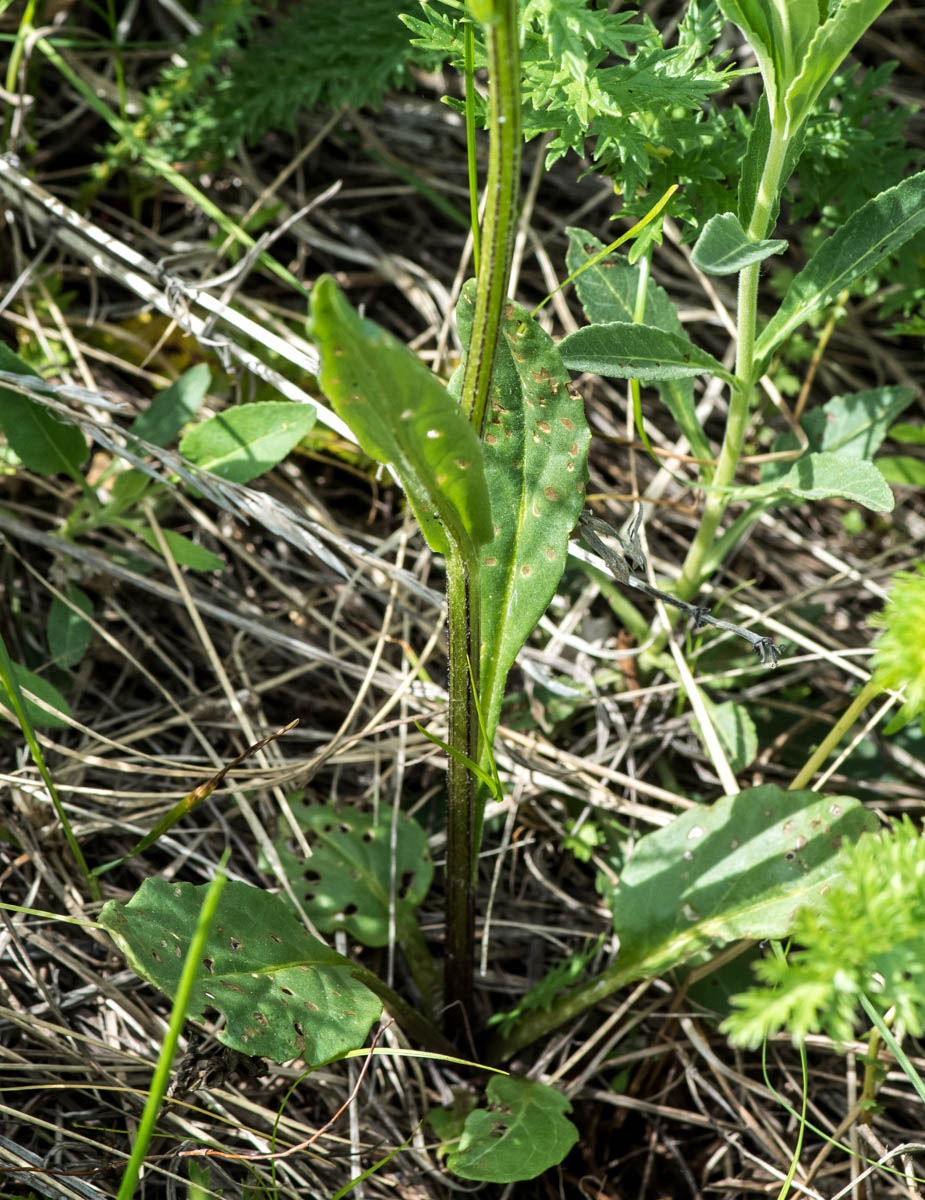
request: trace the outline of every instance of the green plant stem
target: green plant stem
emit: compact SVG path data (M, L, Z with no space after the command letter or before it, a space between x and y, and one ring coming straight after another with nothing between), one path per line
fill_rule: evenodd
M479 695L479 666L481 657L479 563L476 555L467 563L455 549L447 556L449 744L457 753L449 756L447 790L447 835L446 956L444 978L444 1001L447 1025L453 1027L470 1017L474 965L475 887L483 805L476 778L459 758L460 753L481 765L483 755L472 693ZM502 317L507 298L519 184L521 144L519 33L517 0L496 0L479 8L489 10L484 28L489 66L489 159L479 267L472 330L462 385L461 404L481 437L492 379Z
M696 594L708 572L708 564L719 526L730 501L721 490L732 485L741 454L755 383L755 350L760 263L743 268L739 277L737 313L737 347L734 384L730 391L729 408L723 442L712 483L717 490L707 494L700 526L686 557L676 592L681 599L689 600ZM767 236L780 188L787 143L782 127L772 127L767 157L747 233L753 241Z
M857 696L831 729L803 767L789 784L789 790L797 790L807 786L815 772L841 740L858 718L865 707L882 692L882 688L873 679L868 681Z
M446 953L444 983L444 999L448 1024L452 1027L460 1020L459 1005L467 1015L471 1007L474 961L475 897L474 890L478 849L476 823L478 780L457 754L451 754L448 761L446 871ZM461 557L453 551L447 560L448 642L449 672L448 744L476 763L479 758L479 730L473 703L470 664L477 670L480 646L477 577L469 572Z
M478 274L472 331L462 388L462 402L477 432L481 436L492 378L497 343L503 311L507 296L518 200L522 133L521 127L518 10L516 0L497 0L497 23L485 25L489 80L489 155L482 237L482 253Z

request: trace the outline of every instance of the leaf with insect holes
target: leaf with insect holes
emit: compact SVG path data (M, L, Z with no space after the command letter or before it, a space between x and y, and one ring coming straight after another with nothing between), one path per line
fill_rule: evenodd
M628 979L652 975L688 960L714 943L721 945L737 939L787 936L797 907L818 904L829 882L839 875L838 852L843 839L855 840L866 830L876 827L876 820L857 800L846 796L825 796L809 791L786 791L771 783L722 799L709 806L698 805L638 841L629 863L612 863L620 882L614 886L609 875L598 874L598 888L610 906Z
M359 317L331 277L323 276L312 288L311 331L321 351L319 382L338 415L348 424L365 452L378 461L389 465L400 481L430 547L446 555L452 543L471 562L477 547L491 538L491 510L479 442L471 424L443 383L405 346L379 326Z
M28 470L40 475L52 475L61 473L76 477L89 452L87 442L79 428L60 421L41 403L6 387L0 386L0 427L9 445ZM0 370L19 375L40 378L33 369L5 345L0 342Z
M385 946L389 941L391 880L394 876L396 924L400 933L402 924L412 916L427 895L434 873L427 838L419 823L400 815L393 838L390 812L377 822L372 815L352 808L341 811L325 806L307 806L290 801L293 817L305 832L312 852L308 859L283 836L276 845L284 869L313 924L324 933L344 929L366 946Z
M721 275L737 273L746 267L786 250L788 244L786 240L750 240L735 214L727 212L715 215L708 220L692 250L692 261L695 267L706 274Z
M182 455L195 464L233 482L245 484L270 470L287 455L310 430L315 423L316 411L313 406L287 402L268 401L232 407L192 427L182 438L179 448Z
M480 549L482 655L480 680L483 715L490 738L497 722L506 676L518 653L554 595L566 563L569 536L583 507L587 478L587 453L590 436L581 399L573 396L555 344L522 307L510 302L504 315L483 439L485 471L495 522L494 538ZM456 310L461 339L467 346L471 332L475 282L470 280L464 287Z
M594 324L632 321L640 282L640 268L615 255L583 270L575 280L576 291L588 321ZM712 452L696 414L693 378L678 378L656 382L656 386L663 401L697 457L711 459ZM662 287L649 277L647 281L644 322L674 335L684 336L683 327L675 307ZM567 231L570 238L566 261L570 276L606 248L604 244L585 230L571 226Z
M791 283L779 309L756 341L757 360L763 359L816 311L834 301L842 291L925 227L925 172L921 172L872 198L826 239Z
M588 372L608 377L637 379L641 382L654 382L710 374L732 381L732 375L712 355L696 346L686 338L648 325L624 322L585 326L563 339L559 347L565 366L571 370Z
M500 1183L534 1179L549 1168L562 1161L578 1140L578 1129L564 1114L571 1111L571 1105L563 1094L551 1086L526 1079L508 1076L493 1076L486 1087L486 1108L475 1108L466 1115L458 1143L448 1146L447 1165L452 1172L464 1179Z
M225 1044L248 1055L264 1056L281 1063L300 1056L311 1064L321 1063L361 1045L381 1011L381 1001L353 977L353 964L309 935L281 898L242 882L226 882L206 942L201 971L193 986L188 1016L201 1021L209 1008L220 1011L226 1023L216 1036ZM99 923L115 941L133 970L169 996L174 998L208 885L197 886L148 877L126 905L110 900L100 912Z

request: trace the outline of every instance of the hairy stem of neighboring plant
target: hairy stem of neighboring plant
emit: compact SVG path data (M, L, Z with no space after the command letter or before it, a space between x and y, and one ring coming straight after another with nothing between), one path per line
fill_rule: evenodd
M517 0L479 0L469 6L484 25L489 67L489 162L472 334L465 367L461 403L481 437L491 385L500 326L507 297L519 183L521 144L519 34ZM482 810L476 778L457 756L451 755L448 769L446 953L444 997L447 1027L457 1026L462 1015L470 1013L474 954L475 883ZM476 763L483 757L471 687L477 688L481 646L478 565L453 554L447 561L449 668L449 745Z
M758 290L761 265L756 263L742 270L739 279L737 314L737 349L734 385L731 389L725 434L712 483L717 490L707 494L700 526L687 555L676 592L680 598L689 600L699 589L707 573L706 564L720 524L729 502L722 490L732 485L740 457L755 384L754 350L756 337ZM783 129L772 129L768 153L751 220L747 232L751 239L757 240L767 236L780 187L787 142Z

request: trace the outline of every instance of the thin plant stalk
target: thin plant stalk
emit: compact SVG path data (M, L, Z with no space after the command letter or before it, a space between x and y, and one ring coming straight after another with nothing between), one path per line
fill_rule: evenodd
M454 553L447 558L449 743L460 754L450 754L448 767L447 832L446 956L444 994L448 1026L471 1011L475 945L475 880L481 829L481 809L478 781L458 755L480 762L483 756L473 694L478 695L478 666L480 659L480 592L477 566ZM460 400L479 436L482 432L493 373L500 326L507 297L518 200L521 147L519 24L517 0L483 0L470 6L484 25L489 71L489 160L472 332Z

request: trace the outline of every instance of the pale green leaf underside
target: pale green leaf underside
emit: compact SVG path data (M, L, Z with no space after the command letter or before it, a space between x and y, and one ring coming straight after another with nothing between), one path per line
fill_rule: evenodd
M853 501L875 511L891 511L894 504L893 494L882 474L872 462L855 457L848 453L819 452L807 454L794 462L786 473L776 480L743 490L749 499L769 498L781 503L842 497Z
M468 420L444 385L412 352L379 326L358 316L331 277L319 278L312 291L312 330L321 352L320 384L339 416L350 426L366 454L394 469L430 547L446 555L449 549L448 536L466 557L492 536L491 511L478 439Z
M787 240L750 240L734 213L729 212L713 216L706 224L692 251L692 261L699 270L707 274L722 275L737 273L747 266L779 253L787 248Z
M227 1019L218 1039L242 1052L283 1062L299 1056L314 1064L360 1046L381 1012L381 1002L353 977L353 964L309 935L280 898L239 881L228 881L222 892L206 944L203 973L194 983L188 1015L202 1021L207 1009L218 1009ZM187 952L209 884L195 885L148 877L126 906L110 900L100 913L99 922L113 937L132 969L171 997L175 996Z
M709 374L718 375L731 382L733 377L714 357L685 338L648 325L624 322L587 326L566 337L559 346L564 364L568 369L619 378L634 378L644 382L653 382Z
M510 302L504 317L483 440L485 470L495 522L493 538L480 549L482 655L481 668L482 708L490 735L497 720L507 672L555 593L566 562L569 536L583 507L587 480L587 453L590 436L581 399L569 391L569 380L554 343L522 307ZM466 345L471 329L474 281L463 288L457 311L461 338Z
M179 449L182 455L198 466L233 482L246 483L270 470L287 455L309 431L315 422L316 412L313 406L286 402L271 401L232 407L192 427L181 440Z
M622 959L634 974L650 974L687 960L710 945L721 945L740 938L786 937L797 908L818 903L828 881L839 873L838 852L842 839L854 840L877 822L853 797L824 796L808 791L786 791L770 783L687 811L666 826L641 838L628 865L624 866L616 888L601 874L597 883L612 911Z
M905 180L868 201L822 244L805 267L792 282L780 308L757 340L756 350L757 358L764 358L813 313L836 299L840 292L925 227L925 171Z

